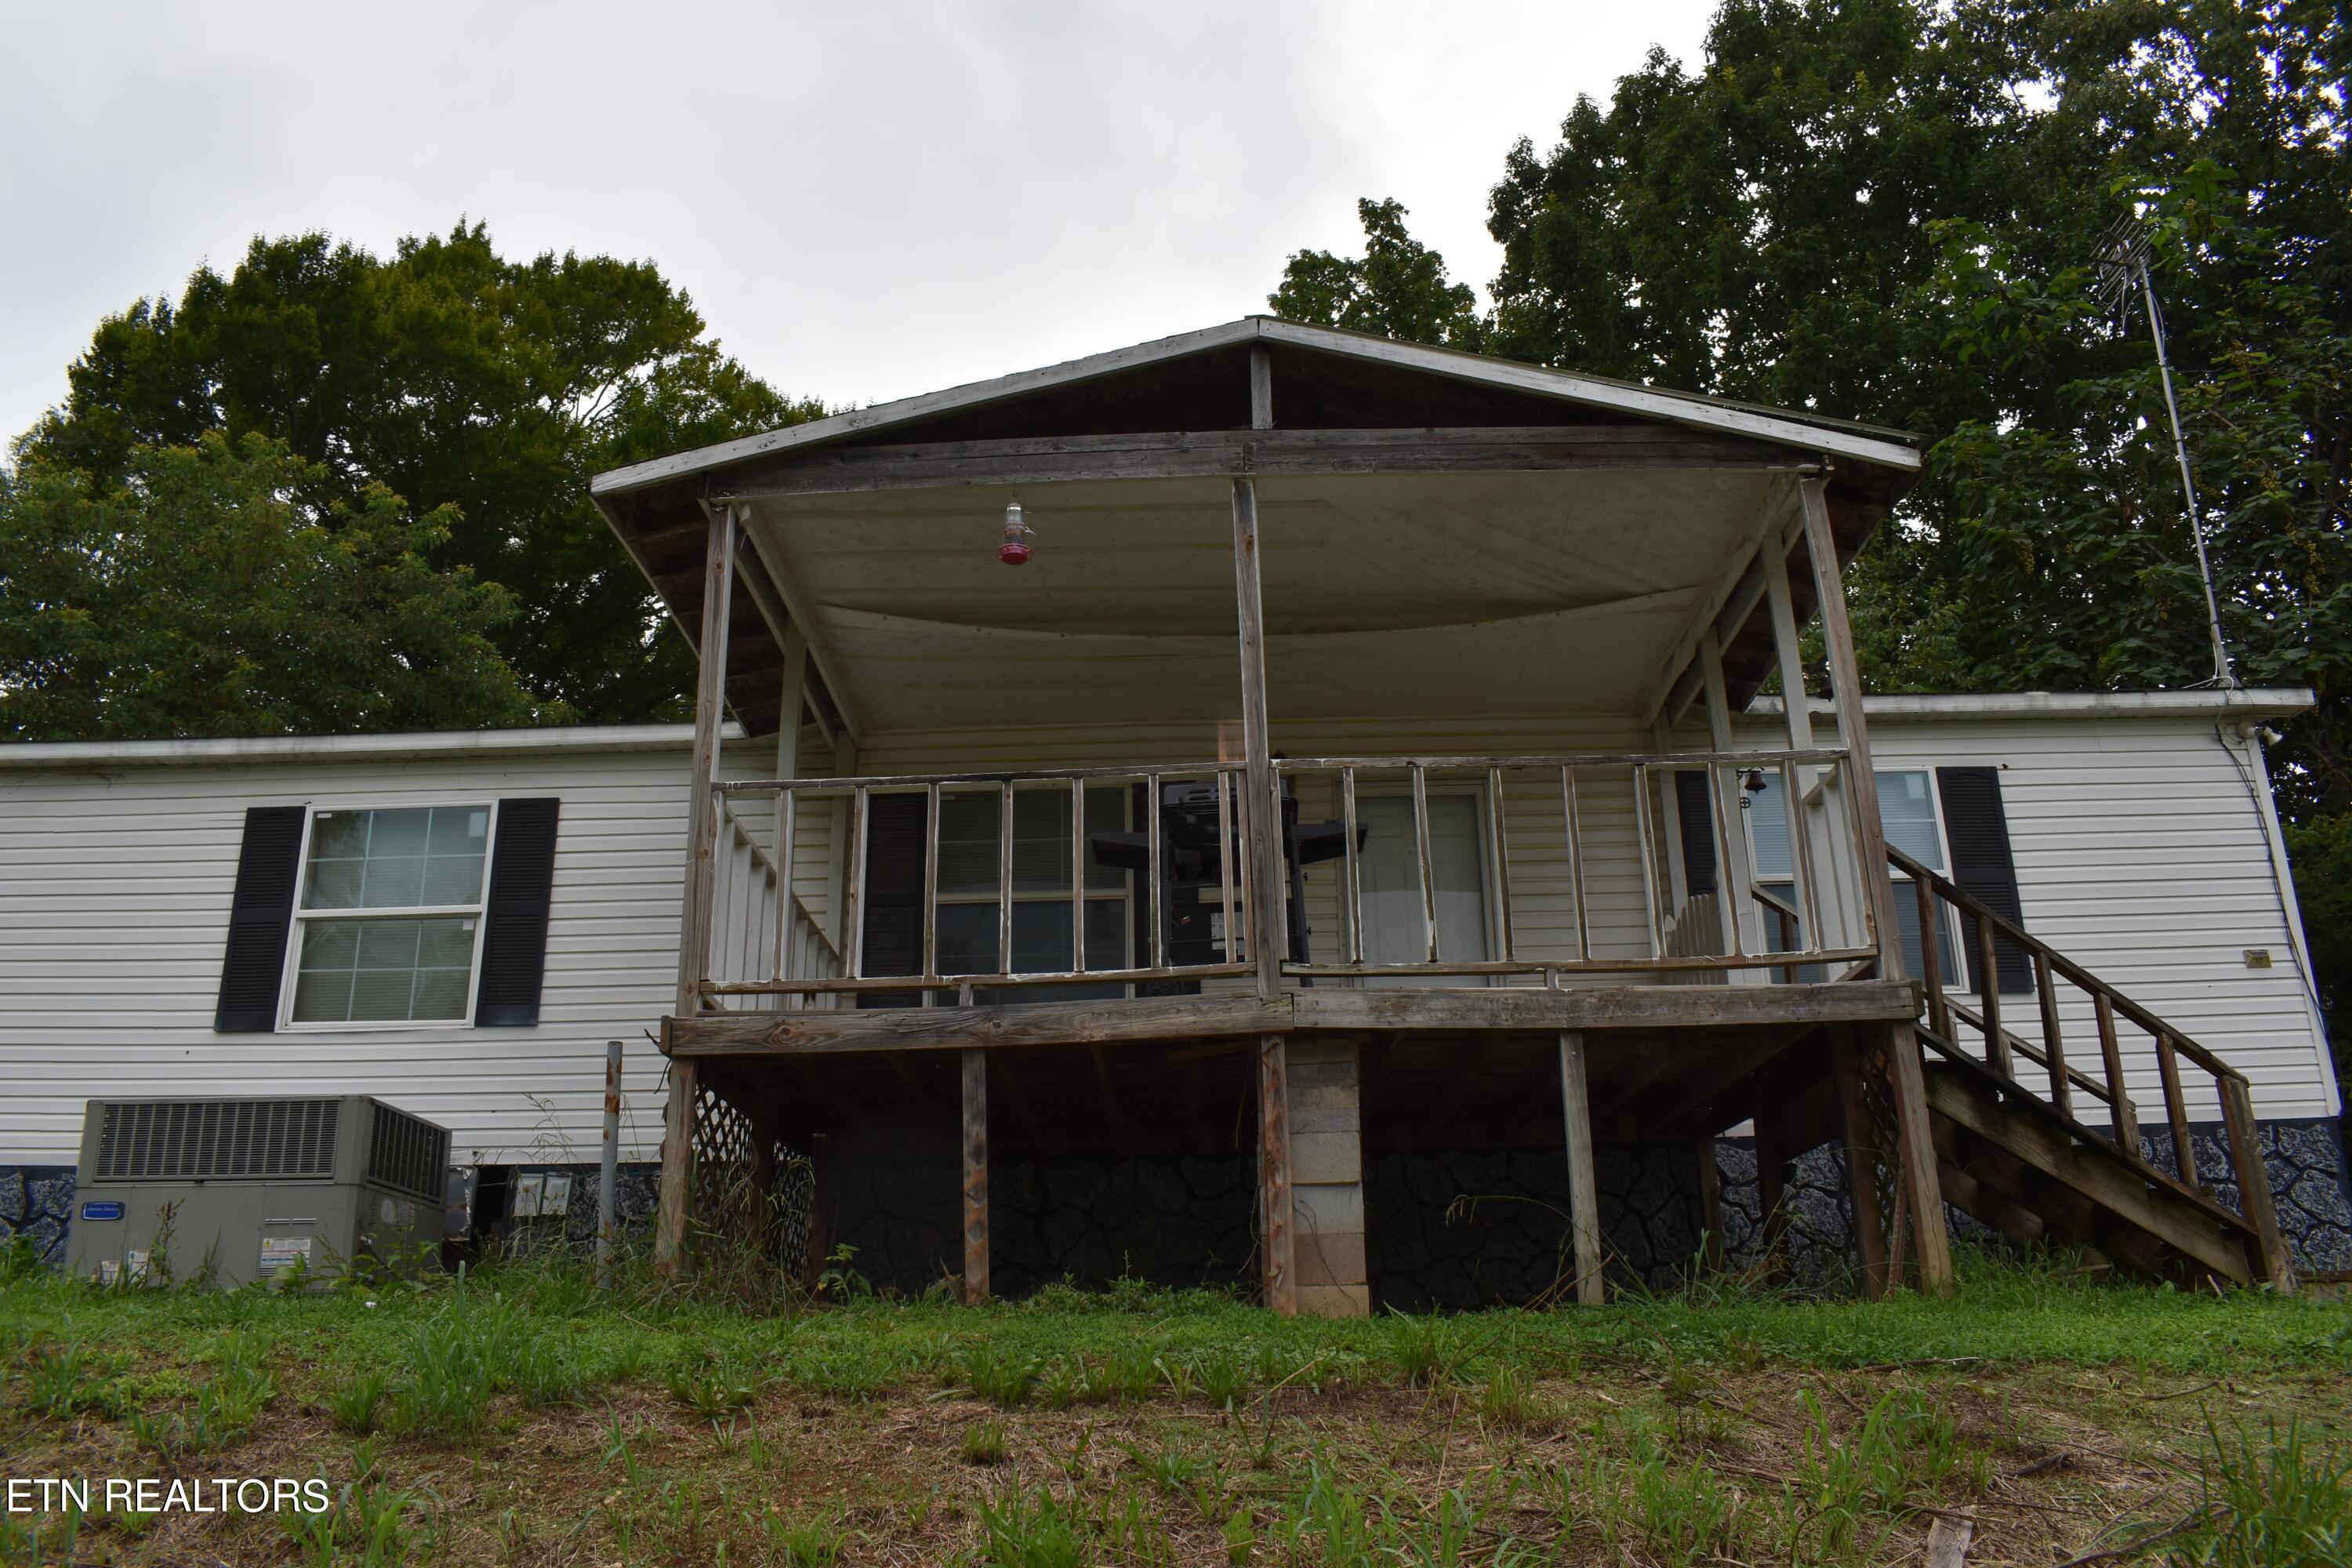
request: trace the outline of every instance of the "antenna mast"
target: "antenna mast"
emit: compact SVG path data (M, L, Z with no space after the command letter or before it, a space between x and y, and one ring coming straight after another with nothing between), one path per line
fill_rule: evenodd
M2162 319L2149 268L2151 247L2143 226L2128 214L2111 225L2100 240L2095 264L2096 274L2095 292L2118 319L2126 311L2135 291L2144 303L2169 421L2186 510L2206 605L2214 672L2210 679L2196 684L2232 690L2241 685L2233 673L2223 636L2200 511L2170 374Z

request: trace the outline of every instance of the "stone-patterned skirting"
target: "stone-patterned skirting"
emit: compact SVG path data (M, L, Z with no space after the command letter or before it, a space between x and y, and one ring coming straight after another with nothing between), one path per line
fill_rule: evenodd
M2298 1276L2352 1272L2352 1172L2347 1172L2342 1134L2336 1119L2262 1121L2259 1130L2282 1230ZM1788 1191L1790 1270L1801 1289L1836 1289L1851 1284L1855 1266L1851 1251L1852 1224L1842 1149L1824 1144L1798 1158ZM1735 1267L1754 1264L1762 1255L1762 1229L1754 1148L1747 1140L1725 1140L1717 1144L1728 1258ZM2224 1206L2239 1206L2225 1128L2216 1122L2190 1126L2200 1172ZM2169 1129L2142 1127L2142 1155L2159 1168L2177 1171ZM1998 1247L1996 1233L1948 1207L1948 1218L1956 1236Z
M1557 1146L1372 1155L1365 1175L1369 1260L1374 1305L1405 1311L1524 1304L1556 1295L1571 1276L1569 1196L1564 1156ZM1667 1289L1690 1269L1699 1247L1699 1170L1690 1144L1601 1145L1595 1158L1604 1245L1613 1284Z
M1065 1276L1092 1286L1126 1276L1172 1285L1245 1286L1255 1278L1254 1167L1246 1154L1215 1159L999 1166L992 1174L994 1285L1001 1295L1018 1296ZM1369 1259L1375 1303L1407 1310L1529 1301L1543 1297L1567 1271L1568 1207L1564 1161L1555 1147L1371 1156L1365 1173ZM913 1293L961 1268L960 1173L947 1163L850 1166L834 1205L835 1237L858 1248L854 1266L877 1285ZM1597 1155L1605 1240L1618 1283L1669 1288L1699 1248L1698 1173L1689 1145L1603 1145ZM2260 1129L2283 1228L2299 1274L2352 1272L2352 1186L2336 1120L2263 1121ZM1800 1287L1832 1292L1852 1284L1851 1228L1842 1152L1825 1145L1800 1158L1790 1189L1790 1258ZM74 1196L72 1167L0 1165L0 1244L25 1235L43 1262L61 1265ZM1734 1268L1757 1261L1763 1240L1754 1149L1746 1140L1717 1143L1726 1252ZM513 1173L562 1169L574 1175L572 1207L561 1226L567 1242L585 1246L597 1229L595 1165L514 1166ZM637 1162L620 1168L620 1208L625 1225L642 1226L655 1207L658 1167ZM2237 1202L2220 1124L2194 1127L2199 1163L2224 1204ZM2170 1165L2170 1138L2161 1127L2142 1132L2149 1159ZM1954 1214L1956 1231L1988 1241L1990 1233Z
M10 1245L16 1237L27 1237L39 1262L62 1268L75 1189L75 1166L0 1165L0 1246Z
M992 1289L1000 1296L1017 1297L1065 1279L1095 1289L1124 1277L1179 1287L1241 1285L1253 1279L1255 1257L1254 1163L1245 1153L1219 1158L1154 1162L1059 1162L995 1165L990 1172ZM845 1170L829 1216L836 1242L856 1248L849 1265L877 1289L917 1294L943 1278L961 1279L961 1172L944 1161L895 1164L854 1163Z

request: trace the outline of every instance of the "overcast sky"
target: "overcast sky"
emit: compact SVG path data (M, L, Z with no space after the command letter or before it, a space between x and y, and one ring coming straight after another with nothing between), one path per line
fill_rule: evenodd
M1579 92L1601 97L1655 45L1696 64L1706 4L1187 4L452 5L12 5L0 69L0 438L21 431L65 392L64 372L101 315L180 287L197 263L232 267L253 235L320 228L381 251L402 236L483 217L506 255L567 249L650 258L691 295L727 349L782 391L849 405L908 395L1201 326L1260 310L1289 252L1358 248L1357 197L1395 195L1458 278L1484 286L1499 259L1483 227L1485 195L1515 137L1547 146Z

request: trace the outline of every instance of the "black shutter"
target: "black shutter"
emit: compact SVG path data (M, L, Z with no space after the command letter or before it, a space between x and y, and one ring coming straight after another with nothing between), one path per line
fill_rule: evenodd
M1688 896L1695 897L1714 893L1717 884L1717 860L1707 774L1702 772L1682 771L1674 773L1682 852Z
M296 805L247 808L241 846L214 1024L216 1032L272 1032L275 1028L297 884L306 807Z
M1940 767L1936 770L1946 834L1953 856L1953 880L1960 889L2000 915L2022 928L2021 906L2000 784L2000 769L1993 767ZM1994 956L2000 993L2032 992L2034 985L2030 958L2012 943L1996 938ZM1962 935L1970 990L1981 994L1984 989L1975 920L1964 920Z
M498 805L475 1014L475 1026L530 1026L539 1022L560 803L556 797L502 799Z
M868 797L866 862L863 889L861 969L866 976L911 975L921 973L921 925L926 805L924 796L913 794L877 794ZM858 1005L865 1007L907 1006L919 1004L919 991L899 993L860 993Z

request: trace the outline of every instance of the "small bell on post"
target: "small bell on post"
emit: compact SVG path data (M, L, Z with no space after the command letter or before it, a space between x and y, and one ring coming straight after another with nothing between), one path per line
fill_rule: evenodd
M1027 522L1024 510L1019 502L1014 501L1005 508L1003 539L997 552L999 562L1014 567L1028 562L1032 553L1031 539L1035 535Z

